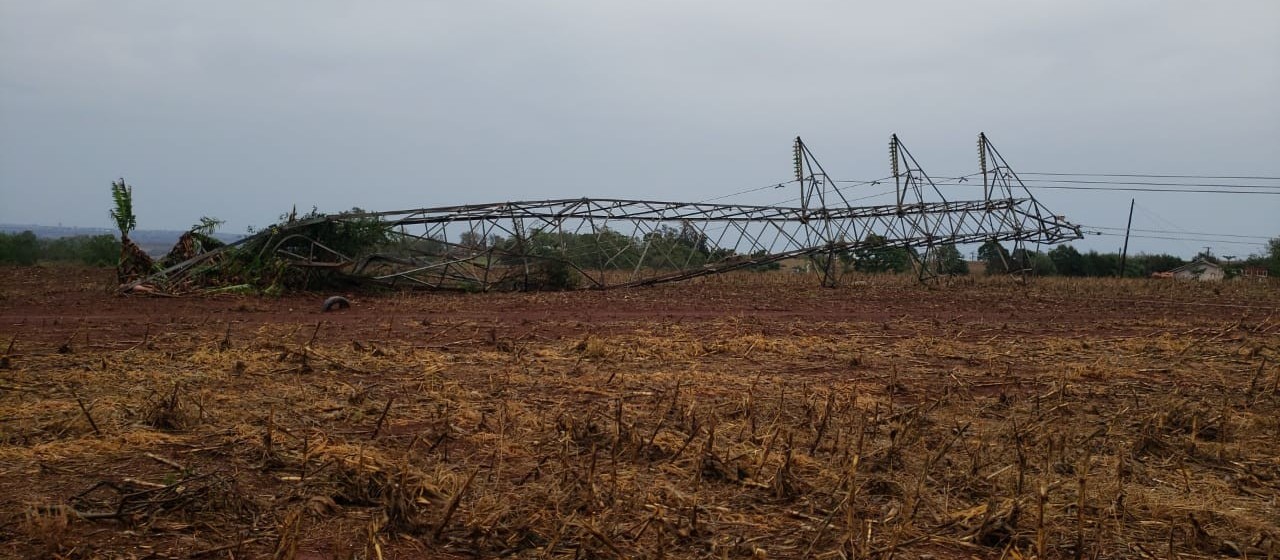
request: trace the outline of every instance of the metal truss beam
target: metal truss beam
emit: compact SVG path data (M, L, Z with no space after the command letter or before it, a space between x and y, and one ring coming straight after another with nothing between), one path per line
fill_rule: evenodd
M922 249L926 258L936 245L1011 241L1017 244L1051 244L1080 238L1079 227L1048 211L1025 187L982 133L978 140L985 195L980 200L948 201L895 134L889 144L896 198L892 205L853 206L799 137L793 147L795 173L801 196L799 206L740 205L597 198L536 200L450 206L383 212L347 213L279 224L259 234L264 247L294 267L335 269L375 282L440 289L535 289L549 287L613 288L670 282L806 257L826 285L836 283L847 262L863 250L898 248ZM387 242L348 255L306 237L307 229L326 222L381 227ZM188 261L160 273L165 278L179 277L195 263ZM217 255L205 254L192 261L208 262ZM581 281L560 282L568 275Z

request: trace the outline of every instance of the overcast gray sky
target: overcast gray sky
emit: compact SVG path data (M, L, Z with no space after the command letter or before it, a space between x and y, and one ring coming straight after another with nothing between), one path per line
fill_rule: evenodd
M791 138L800 134L836 178L860 179L888 176L887 139L896 131L930 175L945 177L976 171L975 136L984 130L1017 171L1280 176L1280 1L1025 1L811 2L567 1L545 2L128 1L0 0L0 222L108 226L109 181L122 176L135 187L135 209L142 229L184 228L206 214L226 219L228 232L268 224L290 208L389 210L470 202L585 196L699 200L789 179ZM1280 235L1280 196L1039 190L1035 194L1052 209L1083 225L1123 227L1130 196L1137 197L1136 228L1257 236ZM1130 249L1183 254L1211 244L1219 254L1248 254L1261 240L1240 239L1242 244L1135 239ZM1119 238L1094 237L1076 246L1115 251ZM795 193L780 189L760 195L784 200Z

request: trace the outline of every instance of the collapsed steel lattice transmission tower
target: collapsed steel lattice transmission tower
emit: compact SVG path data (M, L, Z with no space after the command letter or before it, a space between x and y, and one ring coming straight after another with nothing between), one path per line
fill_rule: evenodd
M837 283L854 253L871 249L908 248L922 278L929 277L929 254L941 245L976 243L1050 244L1081 238L1079 227L1052 213L1034 197L982 133L977 140L984 195L980 200L948 200L895 134L888 145L896 198L893 204L857 207L846 195L854 191L831 178L799 136L793 144L794 182L800 186L799 206L720 204L589 198L505 202L382 212L344 213L282 223L232 245L193 257L156 275L174 282L198 267L217 266L219 254L256 239L291 268L337 270L366 281L442 289L610 288L665 283L799 258L829 286ZM349 251L331 247L307 235L308 228L322 222L376 224L384 234L379 245Z

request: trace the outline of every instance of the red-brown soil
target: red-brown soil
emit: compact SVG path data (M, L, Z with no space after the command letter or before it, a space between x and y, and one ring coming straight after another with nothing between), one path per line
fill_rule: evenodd
M1262 555L1280 552L1280 367L1280 294L1273 284L1190 284L1146 281L965 279L924 287L900 278L871 278L829 290L802 276L743 274L647 288L559 293L352 293L352 309L322 314L323 292L274 298L245 296L125 297L111 293L112 271L52 267L0 269L0 352L13 340L0 374L0 555L82 557L489 557L982 557L1100 557Z

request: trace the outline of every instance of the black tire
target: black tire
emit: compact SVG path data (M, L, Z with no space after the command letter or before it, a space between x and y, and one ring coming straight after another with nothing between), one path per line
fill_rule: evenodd
M346 309L350 308L350 301L344 297L340 296L333 296L326 299L323 304L322 309L323 312L328 312L337 309Z

